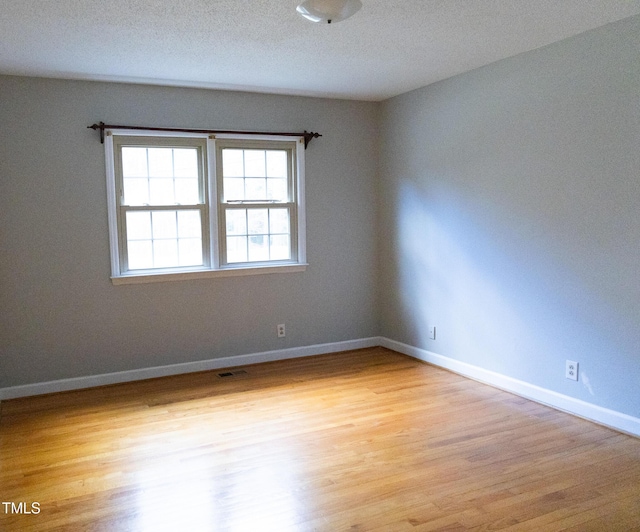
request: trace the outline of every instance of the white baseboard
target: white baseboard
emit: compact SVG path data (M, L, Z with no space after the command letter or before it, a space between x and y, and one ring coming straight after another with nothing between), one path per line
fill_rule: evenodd
M563 411L635 436L640 438L640 418L635 417L599 406L522 381L466 363L383 337L380 337L380 345L387 348L484 383Z
M67 379L2 388L0 388L0 401L21 397L31 396L93 387L188 373L240 366L264 362L283 360L364 348L380 346L380 337L368 338L321 344L211 359L202 361L183 363L90 376Z
M98 375L59 380L4 388L0 388L0 400L59 392L195 372L234 367L264 362L283 360L377 346L382 346L417 359L532 400L635 436L640 437L640 419L629 415L608 409L525 382L466 363L383 337L372 337L359 339L225 357L200 361L169 365Z

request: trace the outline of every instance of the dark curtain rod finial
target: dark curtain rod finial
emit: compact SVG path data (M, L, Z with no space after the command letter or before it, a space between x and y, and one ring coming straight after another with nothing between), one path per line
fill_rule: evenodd
M94 124L90 126L87 127L94 130L100 130L100 140L101 144L104 144L104 132L105 126L104 122L100 122L99 124Z
M310 141L315 138L321 137L322 135L316 132L307 132L305 129L304 134L305 149L306 149Z
M321 137L322 135L316 132L307 132L305 129L304 133L278 132L237 131L227 130L209 130L181 128L168 128L150 127L136 126L108 125L103 122L99 122L87 127L96 131L100 130L100 142L104 144L105 129L126 129L131 130L181 132L190 133L221 134L263 135L272 135L283 136L300 137L304 138L305 150L312 139Z

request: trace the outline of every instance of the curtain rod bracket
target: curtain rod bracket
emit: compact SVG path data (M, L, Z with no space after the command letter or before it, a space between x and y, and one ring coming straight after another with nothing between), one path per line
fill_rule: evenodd
M307 132L305 129L304 133L304 137L305 149L306 149L310 141L315 138L321 137L322 135L316 132Z
M305 150L310 141L315 138L323 136L316 132L307 132L305 129L304 133L292 133L288 132L284 133L268 132L246 131L216 130L189 129L185 128L170 128L148 127L134 126L112 125L108 125L103 122L99 122L87 127L96 131L100 130L100 143L104 144L105 129L121 129L138 130L179 132L194 133L204 133L213 135L218 134L231 134L254 135L274 135L296 137L302 137L304 140Z
M96 130L100 130L100 140L101 144L104 144L104 138L105 126L104 122L99 122L99 124L94 124L87 127L90 129Z

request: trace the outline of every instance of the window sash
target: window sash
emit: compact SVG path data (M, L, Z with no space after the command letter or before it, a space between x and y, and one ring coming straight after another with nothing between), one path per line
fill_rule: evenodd
M152 192L149 193L149 201L142 203L125 203L125 179L134 180L138 179L157 180L162 178L175 181L185 179L187 176L175 175L175 165L171 176L157 176L150 175L151 161L147 161L147 171L146 175L129 176L125 178L124 173L124 160L121 150L131 148L140 148L145 150L162 148L175 150L188 149L195 149L197 156L196 167L197 177L189 176L193 179L197 179L198 190L196 203L207 204L207 148L206 139L202 138L165 137L145 136L116 136L113 142L113 149L115 160L115 165L118 206L152 205L156 206L181 204L177 202L160 202L151 200ZM191 201L186 203L195 203Z
M245 267L257 264L297 263L299 256L298 219L297 206L299 202L297 173L301 170L297 167L297 147L295 141L259 141L230 139L216 141L216 171L219 213L219 233L220 267ZM247 242L246 260L238 260L238 256L232 258L228 243L235 235L227 234L227 213L234 210L246 210L248 216L250 211L256 212L260 210L270 212L281 208L287 210L289 227L288 238L288 258L272 258L272 248L282 249L280 246L274 246L271 231L260 234L270 240L266 245L266 259L256 258L252 261L251 252L251 236L247 230L246 238ZM265 197L260 199L246 198L247 180L265 180L265 196L268 196L270 179L277 180L283 179L286 184L286 194L279 199L269 200ZM225 150L244 152L244 169L232 171L232 176L225 172ZM277 177L269 176L268 163L269 153L282 153L286 154L285 173L284 177L276 170ZM262 173L254 164L254 170L247 170L247 152L260 152L265 152L265 169ZM240 180L244 182L245 199L239 199L237 194L230 195L224 187L232 180Z
M118 210L118 236L120 273L136 273L164 271L181 271L209 269L211 265L209 226L209 213L207 197L206 160L206 139L197 138L140 136L116 136L113 148L114 153ZM141 267L130 257L132 245L129 235L128 213L150 213L150 231L154 233L154 218L160 218L152 213L176 212L176 225L179 218L178 212L198 211L200 219L200 235L199 239L200 255L199 264L184 264L185 252L179 248L188 242L177 234L175 238L158 238L153 235L139 242L148 244L145 254L147 267ZM181 149L194 150L196 154L195 169L196 175L191 174L186 178L176 174L176 151ZM160 177L153 174L151 156L151 149L171 149L171 165L170 172L166 172L166 163L162 167L166 174ZM125 175L125 166L128 162L123 155L123 150L144 149L144 168L138 168L138 175L132 176ZM181 179L196 179L198 191L188 199L197 201L186 204L176 203L179 197L176 193L175 182ZM149 190L146 202L127 202L127 181L138 180L145 182ZM171 182L173 190L173 202L165 201L153 201L152 186L160 179ZM175 256L172 264L163 264L158 251L163 243L166 247L170 257L175 240ZM188 262L197 262L192 258Z
M183 271L209 269L211 265L209 240L208 213L207 205L201 204L193 205L121 206L119 210L120 226L120 236L119 240L120 248L121 271L138 273L175 270ZM161 266L139 267L131 267L129 243L133 241L149 242L155 262L155 254L156 242L166 242L175 241L178 247L177 252L178 264ZM150 233L149 238L129 239L130 226L127 221L127 213L150 213ZM154 213L171 213L176 212L176 236L157 237L154 233ZM199 236L187 236L180 234L180 213L194 212L198 212L200 221L199 228ZM195 240L199 240L200 250L200 264L180 264L180 257L185 255L181 253L180 246L187 240Z
M297 209L295 202L287 203L221 203L220 208L220 231L221 267L244 267L258 264L297 263L298 259ZM239 230L229 231L229 213L237 212L241 214L244 210L246 217L245 226ZM229 240L244 240L247 246L246 259L242 260L229 249ZM257 244L252 247L252 239L258 238L266 239L264 254L266 257L260 258ZM264 229L252 228L250 219L254 213L254 219L263 219ZM286 211L286 231L282 227L282 217L278 211ZM285 236L286 238L286 256L283 256Z

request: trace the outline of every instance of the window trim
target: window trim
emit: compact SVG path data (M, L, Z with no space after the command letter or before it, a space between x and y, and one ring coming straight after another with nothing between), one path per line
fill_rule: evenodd
M185 132L117 129L117 131L106 129L105 150L108 218L111 262L111 280L114 285L171 281L247 275L299 272L306 270L306 219L304 177L305 159L305 148L304 137L265 135L189 133ZM115 166L116 162L114 137L137 137L207 139L202 156L205 160L204 169L205 209L208 219L208 239L203 235L204 266L124 271L121 245L127 245L123 242L122 223L119 219L121 208L118 199L118 180ZM217 166L217 147L215 141L219 140L247 141L248 145L256 142L273 141L291 144L295 142L293 156L294 183L296 218L295 227L291 227L291 237L296 239L296 258L289 261L271 261L221 265L220 223L222 210L219 205Z

